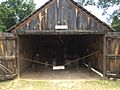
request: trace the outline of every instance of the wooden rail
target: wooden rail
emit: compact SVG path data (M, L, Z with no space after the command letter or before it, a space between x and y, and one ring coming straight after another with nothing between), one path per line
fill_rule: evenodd
M5 60L3 59L7 60L11 60L12 58L12 60L16 58L15 56L0 56L0 60L1 59Z

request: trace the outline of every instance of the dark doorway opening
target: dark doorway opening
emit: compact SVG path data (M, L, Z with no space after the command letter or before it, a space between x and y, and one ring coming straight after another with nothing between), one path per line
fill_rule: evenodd
M90 34L84 34L82 35L23 35L19 36L19 42L20 44L19 49L20 47L19 53L19 57L23 57L19 59L20 63L20 74L21 76L25 74L27 72L32 72L30 73L37 72L41 72L38 74L42 75L44 73L43 77L51 73L55 75L56 76L51 79L55 79L55 78L59 72L59 77L61 72L65 72L63 74L67 75L66 76L71 74L74 73L80 72L81 69L83 73L84 72L88 74L89 72L85 64L89 65L99 71L102 72L103 58L103 51L102 53L103 47L103 35ZM98 51L102 51L81 60L74 62L77 59ZM65 66L65 69L63 70L53 70L53 66ZM76 76L76 80L80 78ZM68 71L73 72L71 73L67 73ZM70 63L66 65L65 65L66 63ZM36 63L39 62L41 63ZM46 76L45 78L47 79ZM41 77L40 79L42 79Z

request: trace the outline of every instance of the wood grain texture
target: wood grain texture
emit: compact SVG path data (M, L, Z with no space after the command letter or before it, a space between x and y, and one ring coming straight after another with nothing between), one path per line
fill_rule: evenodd
M105 32L104 31L108 32L110 30L107 28L98 21L85 12L83 9L79 8L68 0L54 0L53 2L41 10L37 12L40 12L32 16L32 18L27 19L27 21L22 23L25 23L23 24L18 28L15 29L18 30L40 30L38 31L45 30L55 30L55 25L68 25L68 29L71 30L90 30L98 32L96 31L101 31Z
M16 54L15 39L15 38L14 34L8 33L0 33L0 66L1 67L5 68L2 70L0 67L0 71L1 71L0 73L0 75L4 75L2 76L6 77L6 75L11 75L16 74L16 57L15 59ZM3 72L5 73L1 73L2 72ZM3 78L6 79L8 78ZM1 76L0 78L1 80Z
M116 74L120 73L119 71L120 63L120 35L119 37L120 33L112 32L114 33L108 33L108 35L106 35L106 52L107 58L106 56L107 60L106 58L107 62L106 68L108 70L106 71Z

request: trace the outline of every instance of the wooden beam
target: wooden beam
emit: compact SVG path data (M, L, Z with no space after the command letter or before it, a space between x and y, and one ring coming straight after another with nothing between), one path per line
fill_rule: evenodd
M17 34L17 75L19 80L20 76L20 62L19 55L20 49L19 44L20 44L19 40L19 36Z
M106 36L104 36L103 39L103 46L104 44L103 49L103 78L106 79Z
M0 59L10 60L15 59L15 56L0 56Z
M17 34L20 35L75 35L88 34L101 34L101 35L106 33L103 32L96 32L88 30L82 30L84 31L78 30L42 30L41 32L38 30L32 30L28 31L17 31Z
M38 27L40 32L42 29L42 25L40 24L42 24L41 20L42 22L42 17L41 13L39 13L38 18Z
M108 58L115 57L113 58L118 57L116 58L120 57L120 55L111 54L107 54L107 55Z

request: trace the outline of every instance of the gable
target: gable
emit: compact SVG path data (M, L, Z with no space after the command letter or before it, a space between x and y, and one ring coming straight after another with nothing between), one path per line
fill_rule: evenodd
M107 25L101 21L96 17L90 13L85 9L72 0L51 0L47 2L47 3L37 10L32 14L25 19L21 22L9 29L8 31L12 31L13 32L19 30L23 31L26 30L40 30L38 31L47 30L55 30L55 26L58 25L67 25L69 30L86 30L99 31L103 31L108 32L113 30Z

